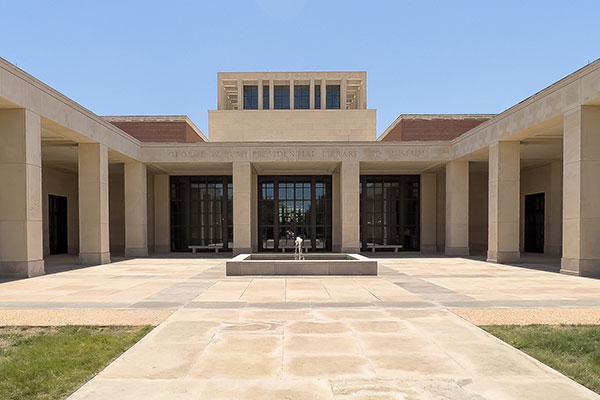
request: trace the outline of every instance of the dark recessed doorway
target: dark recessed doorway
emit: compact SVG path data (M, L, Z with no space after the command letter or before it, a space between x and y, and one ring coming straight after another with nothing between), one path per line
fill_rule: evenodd
M50 254L63 254L68 252L68 228L67 205L67 197L54 195L49 195L49 201L48 205L49 215L49 246Z
M544 252L544 234L545 212L545 193L529 194L525 196L525 221L524 244L524 248L525 252L542 253Z

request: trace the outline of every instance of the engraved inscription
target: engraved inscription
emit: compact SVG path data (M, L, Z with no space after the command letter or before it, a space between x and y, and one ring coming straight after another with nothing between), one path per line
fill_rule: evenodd
M323 158L328 159L352 159L357 158L358 154L357 150L353 149L324 149L322 152Z
M295 158L295 151L287 149L282 149L280 150L253 150L252 155L252 159L257 159L263 158L270 159L274 158L279 159L291 159Z
M248 151L244 150L193 150L191 151L172 151L168 153L169 157L173 158L186 159L198 159L207 158L230 159L234 160L239 159L248 159Z
M408 157L421 157L425 155L425 150L421 149L386 149L389 156L397 158Z
M184 160L200 160L204 159L209 160L229 161L250 160L282 160L286 161L297 160L355 160L361 158L372 160L383 160L409 158L418 158L425 157L427 153L425 149L387 148L378 147L348 148L338 147L340 148L306 148L300 149L286 148L276 149L260 148L235 150L219 149L177 150L170 151L168 154L169 158Z

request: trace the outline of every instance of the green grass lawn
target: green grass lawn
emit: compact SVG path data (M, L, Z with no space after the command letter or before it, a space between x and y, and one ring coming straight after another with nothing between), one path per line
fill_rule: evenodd
M152 327L114 327L68 326L43 328L31 327L0 327L0 399L62 399L69 395L114 359L139 340L149 331Z
M556 326L544 325L510 326L500 325L502 326L481 326L488 332L587 387L600 394L600 326L578 325L566 325Z

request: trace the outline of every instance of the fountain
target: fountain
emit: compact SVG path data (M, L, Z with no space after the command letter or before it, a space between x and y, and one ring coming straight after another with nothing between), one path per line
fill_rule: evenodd
M294 259L297 260L303 260L305 259L302 253L302 246L303 240L302 238L298 236L295 241L295 246Z
M304 254L303 249L303 240L300 236L295 238L294 245L294 254L280 253L240 254L226 262L226 276L253 275L377 275L378 271L377 261L357 254L330 253L314 254Z

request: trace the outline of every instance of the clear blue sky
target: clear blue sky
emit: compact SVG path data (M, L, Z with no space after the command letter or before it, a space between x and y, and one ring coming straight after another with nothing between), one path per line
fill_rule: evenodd
M216 74L220 71L341 70L366 70L368 74L368 107L378 109L377 130L380 135L400 113L498 113L600 56L600 2L596 1L458 1L249 0L243 1L20 1L2 1L0 8L0 56L6 59L99 115L125 115L186 114L207 134L207 110L216 108Z

